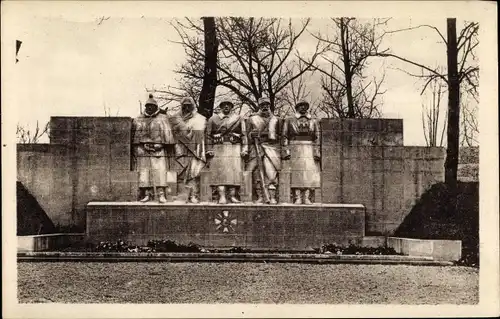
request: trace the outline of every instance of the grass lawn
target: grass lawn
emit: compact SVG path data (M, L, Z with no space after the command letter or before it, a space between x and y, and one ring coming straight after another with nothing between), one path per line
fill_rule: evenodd
M342 264L332 265L277 263L272 264L260 263L84 263L71 262L34 263L23 262L18 264L18 298L20 303L48 302L69 303L324 303L341 304L346 303L445 304L476 304L478 300L478 290L479 270L474 268L394 265L366 265Z

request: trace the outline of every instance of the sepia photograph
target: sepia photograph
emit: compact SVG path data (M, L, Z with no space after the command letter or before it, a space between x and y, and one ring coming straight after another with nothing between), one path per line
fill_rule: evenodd
M410 316L403 306L450 306L460 316L457 306L498 316L498 138L496 4L475 2L425 3L420 11L417 3L339 2L206 2L2 1L2 78L3 192L3 244L9 272L4 271L4 287L12 288L9 317L67 317L73 304L115 305L117 313L81 312L75 317L165 317L165 311L148 314L148 306L200 305L200 312L171 313L167 316L209 316L202 306L289 305L289 315L295 316L308 306L384 306L385 316ZM213 316L282 316L276 312L234 309ZM302 312L302 316L332 316L331 312ZM133 305L134 312L118 314Z

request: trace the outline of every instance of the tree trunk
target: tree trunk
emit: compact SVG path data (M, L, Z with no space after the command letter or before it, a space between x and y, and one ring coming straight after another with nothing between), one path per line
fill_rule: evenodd
M214 107L216 89L217 85L217 61L218 45L215 21L215 17L203 17L204 29L205 54L204 69L204 74L202 87L199 99L199 113L208 118L212 116Z
M340 29L341 38L342 56L345 77L346 83L347 105L347 118L353 118L355 117L353 96L352 91L352 74L350 57L349 38L349 31L348 20L344 18L341 18Z
M459 117L460 111L460 84L458 76L458 72L457 57L458 53L456 29L456 18L449 18L447 21L447 58L448 80L448 115L447 138L447 153L445 163L445 183L449 186L452 191L456 189L457 181L458 158L459 148L459 139L460 121Z

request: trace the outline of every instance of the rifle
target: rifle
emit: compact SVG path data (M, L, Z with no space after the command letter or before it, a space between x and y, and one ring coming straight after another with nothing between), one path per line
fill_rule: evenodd
M263 196L265 203L270 203L270 197L269 192L266 186L265 181L264 168L260 152L258 139L256 136L254 139L254 143L256 150L256 155L260 178L260 183L262 188Z

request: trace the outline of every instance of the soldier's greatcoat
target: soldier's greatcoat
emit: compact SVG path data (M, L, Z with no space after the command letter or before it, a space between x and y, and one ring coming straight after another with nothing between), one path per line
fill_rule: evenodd
M260 113L255 113L249 117L247 121L248 143L244 147L244 151L249 152L249 158L245 170L250 171L257 172L257 152L254 141L250 136L250 132L255 131L259 132L259 143L258 145L264 168L265 177L268 183L277 183L278 173L281 168L281 162L279 142L279 121L277 117L271 114L267 117L262 116Z
M320 130L317 121L308 114L303 114L297 113L285 120L282 133L282 143L285 153L290 156L291 188L317 188L321 186L320 183L321 176L320 169L320 163L314 158L320 156Z
M178 116L180 117L171 119L174 124L177 138L177 143L175 147L176 151L176 156L179 162L183 164L184 168L183 172L184 182L188 183L198 177L206 164L205 136L206 118L200 114L195 110L187 114Z
M236 114L232 114L226 115L221 112L212 116L208 121L206 129L206 152L213 152L214 156L209 162L210 168L210 184L213 186L223 185L228 186L237 186L241 185L242 158L241 157L242 145L247 144L247 139L245 126L245 122L242 117Z
M139 187L165 187L167 184L167 172L170 168L169 159L174 156L174 148L175 140L173 132L167 116L158 111L150 115L144 114L134 119L132 125L133 149L136 165L135 169L137 169L139 174Z

